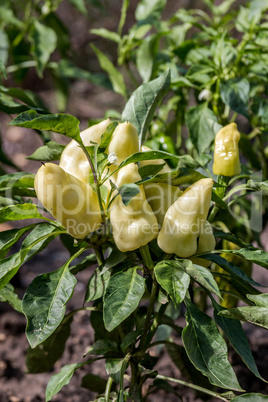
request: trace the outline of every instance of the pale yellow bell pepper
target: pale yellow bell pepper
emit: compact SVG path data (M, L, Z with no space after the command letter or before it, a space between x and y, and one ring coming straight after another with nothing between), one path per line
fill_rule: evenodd
M213 180L208 178L204 178L196 182L187 188L183 193L169 208L165 215L164 221L158 237L158 245L165 253L175 253L177 256L185 258L192 256L197 252L197 240L200 235L202 226L206 220L210 206Z
M215 141L214 157L213 172L215 175L232 176L239 174L241 171L239 156L239 152L238 143L240 138L240 134L237 128L236 123L230 123L224 127L216 134Z
M117 247L121 252L131 251L147 244L157 236L158 232L158 224L155 216L151 208L146 199L144 191L142 186L140 186L140 193L133 197L127 206L122 201L121 195L117 195L112 203L110 213L110 219L112 227L114 240ZM119 170L117 177L116 185L119 187L124 184L138 182L141 178L138 172L138 166L132 163Z

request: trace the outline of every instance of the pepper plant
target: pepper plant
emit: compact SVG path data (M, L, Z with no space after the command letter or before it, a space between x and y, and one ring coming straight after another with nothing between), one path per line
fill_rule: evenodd
M189 154L179 155L142 146L159 105L170 90L170 71L166 71L157 78L138 87L125 105L120 122L108 118L80 133L79 122L74 116L63 114L50 114L43 110L30 109L23 112L9 123L14 126L59 133L72 139L65 149L47 144L36 150L32 158L43 162L36 175L25 172L5 174L0 179L1 196L6 197L7 205L0 208L0 222L25 221L25 226L1 232L0 297L27 317L26 335L30 345L27 354L27 367L30 372L42 372L50 370L62 355L68 337L73 316L78 310L65 312L76 285L76 274L84 269L88 274L88 282L85 294L81 296L81 309L90 312L90 324L94 331L94 341L79 362L71 362L51 377L46 390L45 401L50 401L81 367L88 367L89 371L82 383L97 393L94 401L150 401L150 395L162 389L179 396L176 383L224 401L262 401L268 397L242 388L228 358L228 345L232 346L250 371L261 381L266 381L258 371L241 320L268 329L268 311L267 294L263 292L263 285L256 282L232 257L268 268L268 253L246 241L231 229L236 225L241 228L247 221L239 220L240 205L249 213L246 203L241 203L250 193L254 211L254 193L267 197L267 183L253 178L241 186L237 144L239 135L235 123L224 126L217 122L218 133L215 142L214 168L204 155L194 158ZM24 263L40 252L58 236L70 252L70 258L59 268L35 277L20 301L10 281ZM155 367L161 356L155 355L159 346L164 347L171 359L179 368L186 367L189 376L187 380L169 377ZM90 365L97 363L104 359L106 372L102 379L90 374ZM244 303L243 307L234 302L231 308L226 308L226 295ZM209 298L213 316L207 314L204 295ZM11 248L23 237L21 247L15 254ZM178 317L185 317L184 325L177 321ZM28 219L35 219L34 223L27 224ZM220 145L223 153L217 153ZM52 161L60 159L59 165Z

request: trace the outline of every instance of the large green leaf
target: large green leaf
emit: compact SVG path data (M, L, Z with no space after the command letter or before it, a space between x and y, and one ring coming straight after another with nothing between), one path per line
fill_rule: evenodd
M221 82L220 87L220 92L223 102L230 107L230 109L247 117L248 117L248 106L250 90L250 84L246 78L232 78L225 82Z
M145 279L136 272L139 267L133 267L124 272L119 272L111 277L104 297L103 314L105 327L109 332L114 329L123 321L136 309L145 290Z
M217 118L211 109L209 109L206 102L201 104L193 107L188 110L186 114L186 122L190 135L192 142L200 154L206 151L214 140L216 133L223 127L217 122Z
M22 310L21 301L18 295L15 293L14 288L10 283L8 284L0 290L0 302L7 302L17 311L21 313L22 313Z
M184 299L190 283L190 277L185 271L183 266L177 261L168 260L166 261L162 261L157 264L154 269L155 274L157 281L168 294L172 300L176 308Z
M51 54L53 53L56 48L57 42L57 37L55 31L51 28L41 23L36 19L34 21L34 26L32 34L33 46L33 53L35 58L37 62L37 70L41 76L43 71L46 66Z
M160 18L162 12L166 4L166 0L141 0L138 4L135 14L136 19L139 21L146 20L150 20L148 21L154 20Z
M122 115L122 121L128 121L133 124L136 128L138 132L140 143L140 145L145 138L148 127L152 120L157 107L162 99L167 93L170 87L170 71L168 70L165 72L156 79L142 85L135 90L125 106Z
M238 321L232 320L228 318L217 314L221 311L226 310L218 304L213 298L212 300L214 311L214 318L216 322L219 326L224 332L231 344L235 350L240 356L249 369L255 374L255 376L263 380L259 372L252 354L247 338L240 322Z
M115 92L120 94L126 98L127 97L125 84L123 76L106 55L93 45L91 45L98 58L100 64L102 68L108 75L113 87L113 89Z
M43 342L54 332L61 322L64 316L66 308L66 304L71 297L77 281L73 275L69 272L68 261L65 265L55 271L37 276L28 287L24 296L22 305L24 314L26 315L27 321L26 336L32 348Z
M248 307L239 307L221 311L219 314L220 316L224 316L229 318L247 322L254 324L263 328L268 329L268 307L250 306Z
M73 116L66 114L49 114L45 115L39 114L34 110L30 110L20 114L13 120L8 124L15 126L24 127L33 129L37 130L41 130L52 131L57 133L62 134L77 141L81 143L79 125L79 120Z
M64 351L66 342L70 334L71 330L70 326L74 316L70 315L64 318L64 319L57 329L42 343L38 345L34 348L29 347L27 351L26 358L26 365L28 373L39 373L48 372L52 368L54 364L62 355Z
M186 316L187 324L182 333L182 338L188 357L197 369L201 371L203 375L207 376L211 383L222 388L242 391L232 367L227 358L227 346L224 340L220 334L216 324L210 317L198 309L186 298L186 305L187 309Z

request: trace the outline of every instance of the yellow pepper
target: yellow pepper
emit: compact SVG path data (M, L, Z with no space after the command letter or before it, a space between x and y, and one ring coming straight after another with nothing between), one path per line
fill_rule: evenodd
M241 170L239 158L239 152L238 143L240 138L240 134L237 128L236 123L231 123L224 127L216 134L215 141L214 157L213 172L215 175L232 176L239 174Z
M122 201L121 195L117 195L112 204L110 214L110 219L112 227L114 240L117 247L121 252L131 251L147 244L157 236L158 232L158 224L155 216L151 208L146 199L144 191L142 186L140 186L140 193L133 197L127 206ZM138 166L132 163L119 170L116 184L118 187L124 184L138 182L136 181L142 180L138 172Z
M198 245L196 254L199 254L211 251L215 249L216 242L213 234L213 230L211 224L206 220L203 225L201 231L198 242ZM190 258L194 264L200 265L207 268L210 266L211 262L202 258L195 257L191 257L193 258Z
M195 254L197 250L197 240L201 232L201 229L207 217L211 201L211 195L213 183L213 179L205 178L196 182L187 188L179 198L170 206L165 215L164 221L158 237L158 245L165 253L174 253L178 256L186 258Z
M34 185L37 196L44 206L66 229L73 237L81 239L99 228L101 224L101 217L97 195L88 184L81 181L72 175L63 170L60 166L52 163L45 163L38 171L35 177Z
M178 198L182 193L180 189L167 183L144 183L144 189L148 203L149 203L155 215L160 226L162 225L164 218L165 214L168 209ZM140 162L141 167L154 164L157 165L163 164L166 162L162 159L157 159L155 160L145 160ZM166 163L159 173L167 173L172 171ZM148 147L143 145L140 151L147 152L152 150Z
M136 129L131 123L127 121L118 125L113 133L111 140L107 148L106 153L111 154L115 153L117 157L117 165L119 165L128 157L134 153L139 152L139 145L138 134ZM116 166L112 165L109 167L109 171L112 172L116 169ZM112 176L112 179L115 183L117 174L114 175L116 176Z
M60 160L59 166L67 172L74 176L80 180L85 183L89 183L89 177L91 170L89 163L86 156L84 152L76 141L72 140L66 147L62 153ZM99 143L102 136L111 122L110 118L88 128L80 133L81 138L85 146L94 145L90 142Z

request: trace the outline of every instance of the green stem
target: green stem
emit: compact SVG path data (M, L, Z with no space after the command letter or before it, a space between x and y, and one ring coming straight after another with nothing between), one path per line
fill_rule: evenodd
M104 258L101 248L102 247L94 247L93 245L94 252L96 256L97 260L99 266L103 265L104 261L105 261Z
M209 390L197 385L181 380L165 376L159 375L157 375L156 378L165 380L177 383L204 393L215 397L223 401L228 402L230 401L219 394L213 391Z
M111 387L113 382L113 379L110 377L109 377L106 384L105 393L105 402L109 402L109 396L111 391Z
M165 311L168 306L168 303L164 304L162 304L157 314L152 323L149 334L147 335L146 344L146 348L149 347L151 341L157 330Z
M142 256L143 262L145 267L148 268L149 271L153 271L154 267L154 264L152 260L149 248L147 243L147 245L140 247L140 249L139 249Z
M104 211L103 204L100 191L100 187L101 185L98 180L97 173L95 169L94 164L87 150L82 141L78 143L80 144L79 145L85 154L89 163L93 176L94 182L96 186L96 190L99 204L100 208L100 211L102 219L103 222L106 223L106 216Z

